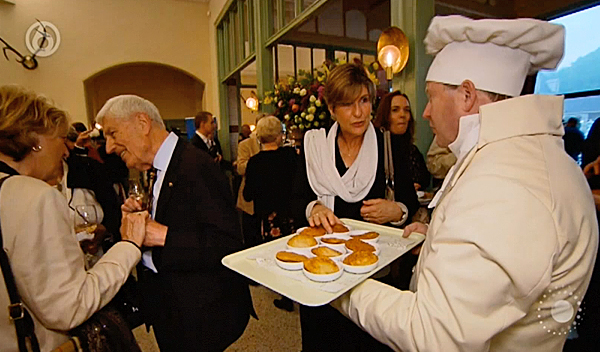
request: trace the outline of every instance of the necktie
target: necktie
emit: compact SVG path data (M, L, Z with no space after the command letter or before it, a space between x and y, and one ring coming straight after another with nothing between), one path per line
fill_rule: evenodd
M148 192L147 190L148 198L148 204L147 209L150 215L152 213L154 194L154 185L156 180L157 174L157 169L155 168L151 168L148 172L147 179L148 177Z

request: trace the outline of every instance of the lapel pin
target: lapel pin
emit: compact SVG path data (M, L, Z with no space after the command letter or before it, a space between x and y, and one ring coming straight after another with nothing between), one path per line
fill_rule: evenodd
M173 183L171 182L169 182L168 185L169 187L173 187Z

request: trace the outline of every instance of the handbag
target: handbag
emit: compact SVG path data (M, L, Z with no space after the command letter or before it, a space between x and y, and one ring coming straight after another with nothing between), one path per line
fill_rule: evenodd
M386 182L385 199L395 201L394 175L394 169L392 153L391 137L391 133L387 130L383 130L384 144L384 166Z
M109 305L94 314L86 321L79 326L69 331L70 340L55 348L52 352L131 352L141 352L128 324L115 308ZM3 248L2 232L0 228L0 264L10 301L8 308L9 318L14 323L20 352L40 352L40 347L36 336L34 323L30 314L22 303L14 278L8 257ZM0 188L6 179L12 176L8 176L0 179Z

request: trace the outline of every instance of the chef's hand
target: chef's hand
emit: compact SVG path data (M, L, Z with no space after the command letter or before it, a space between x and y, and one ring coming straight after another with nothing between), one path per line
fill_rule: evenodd
M330 209L325 206L321 204L316 204L312 209L310 217L308 218L309 224L312 227L322 225L328 233L333 233L333 225L338 224L336 223L343 224L334 214Z
M400 221L404 213L397 203L386 199L371 199L364 201L360 211L362 217L366 221L378 224L384 224L390 222Z
M414 222L404 227L403 237L407 237L411 235L410 234L414 232L426 235L428 230L428 225L423 223L418 222ZM411 253L415 255L419 255L421 250L422 244L420 244L413 249L412 248Z

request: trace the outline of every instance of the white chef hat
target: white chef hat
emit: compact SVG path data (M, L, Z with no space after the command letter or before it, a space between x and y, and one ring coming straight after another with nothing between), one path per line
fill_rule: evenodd
M490 19L476 20L454 15L456 16L438 16L433 18L424 41L427 53L436 55L429 69L426 80L459 86L466 79L471 80L477 89L512 96L520 95L526 76L542 69L555 69L562 57L564 49L564 27L539 20L529 19L499 20Z

